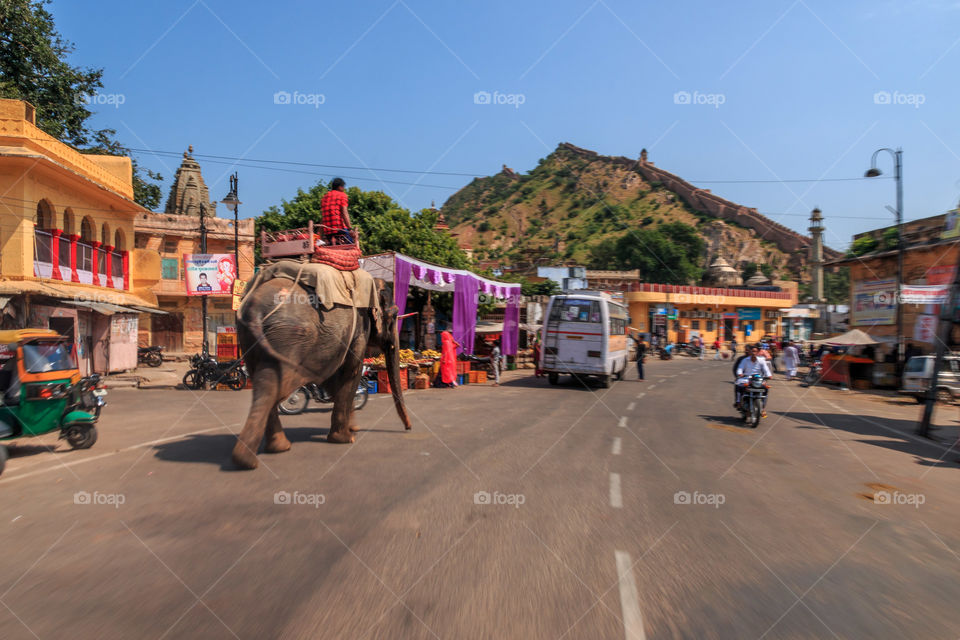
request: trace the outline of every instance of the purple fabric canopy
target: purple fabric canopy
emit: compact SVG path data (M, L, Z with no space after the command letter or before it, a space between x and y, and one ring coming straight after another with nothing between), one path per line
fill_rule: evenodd
M462 275L456 274L455 279L454 306L453 311L453 337L462 346L458 352L472 354L474 349L474 340L477 314L479 283L478 279L470 275Z
M521 297L519 288L506 290L510 293L505 311L501 343L502 353L505 355L517 355L519 328L519 302Z
M404 314L409 290L410 278L412 264L395 255L394 266L394 297L395 303L398 308L398 317ZM403 321L399 320L397 328L399 334Z

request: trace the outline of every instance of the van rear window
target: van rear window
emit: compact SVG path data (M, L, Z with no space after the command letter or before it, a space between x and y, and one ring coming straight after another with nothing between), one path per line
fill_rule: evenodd
M905 366L905 372L914 373L920 373L924 371L925 367L926 358L914 357L909 359Z

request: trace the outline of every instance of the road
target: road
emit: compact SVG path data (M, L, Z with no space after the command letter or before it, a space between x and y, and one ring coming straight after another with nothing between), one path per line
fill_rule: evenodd
M47 450L35 442L22 443L0 481L0 627L4 640L42 638L953 638L960 636L960 532L956 529L960 492L957 456L948 446L956 431L955 409L939 412L941 442L924 442L908 435L917 406L776 380L767 418L756 431L743 428L733 419L728 363L682 359L649 363L646 382L628 378L606 390L515 375L502 387L478 386L408 393L414 430L405 434L386 397L374 397L362 412L356 445L332 445L322 441L329 415L325 409L283 419L293 450L263 457L254 472L234 472L228 462L233 436L245 415L250 392L113 390L101 421L101 440L89 451Z

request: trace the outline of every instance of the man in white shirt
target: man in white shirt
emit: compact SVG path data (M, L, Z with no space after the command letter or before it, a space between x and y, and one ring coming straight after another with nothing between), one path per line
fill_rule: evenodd
M792 342L788 342L783 351L783 361L786 372L787 379L791 380L796 376L799 363L799 353L796 346L794 346Z
M735 386L735 407L739 408L742 389L748 383L751 376L758 373L766 379L771 378L772 374L766 359L759 356L759 347L754 345L749 348L750 356L742 360L737 368ZM764 410L762 416L766 417L765 407L766 403L766 394L764 394L763 407Z

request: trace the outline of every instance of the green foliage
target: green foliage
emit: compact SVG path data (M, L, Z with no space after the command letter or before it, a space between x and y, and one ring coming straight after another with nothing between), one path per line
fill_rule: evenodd
M93 130L86 124L92 113L87 107L89 97L102 87L103 69L74 67L66 60L74 50L74 45L63 38L56 29L53 17L44 7L50 0L0 0L0 97L28 101L35 107L36 124L44 132L87 153L98 153L114 155L129 155L129 151L115 140L116 131L112 129ZM160 204L161 188L150 180L162 180L161 175L146 171L146 178L134 160L133 165L134 198L140 205L154 209Z
M414 216L394 202L390 197L380 191L364 191L352 186L347 191L349 202L348 212L354 227L359 230L361 246L365 254L393 251L441 265L462 269L469 267L469 260L451 236L434 229L438 215L427 208ZM329 188L319 183L307 191L299 190L293 200L281 202L280 207L272 206L256 219L256 232L305 227L311 221L320 222L320 200Z
M882 244L884 249L896 249L898 246L899 237L898 236L898 230L896 226L890 227L884 230L882 236Z
M676 284L688 284L699 279L702 273L700 262L705 243L693 227L679 222L631 231L617 239L608 239L594 245L589 249L589 263L592 268L605 269L640 269L642 279L649 282Z
M752 262L746 263L741 272L741 278L745 281L754 275L757 269L758 263ZM775 270L771 265L764 263L760 263L761 272L768 278L773 280L775 276Z
M492 227L488 221L484 220L477 226L476 230L479 232L485 232L489 231Z
M851 246L851 252L856 256L860 256L875 250L877 248L878 244L877 240L871 236L864 236L856 239Z
M830 304L850 304L850 271L849 267L839 267L836 273L829 270L824 270L824 295Z

